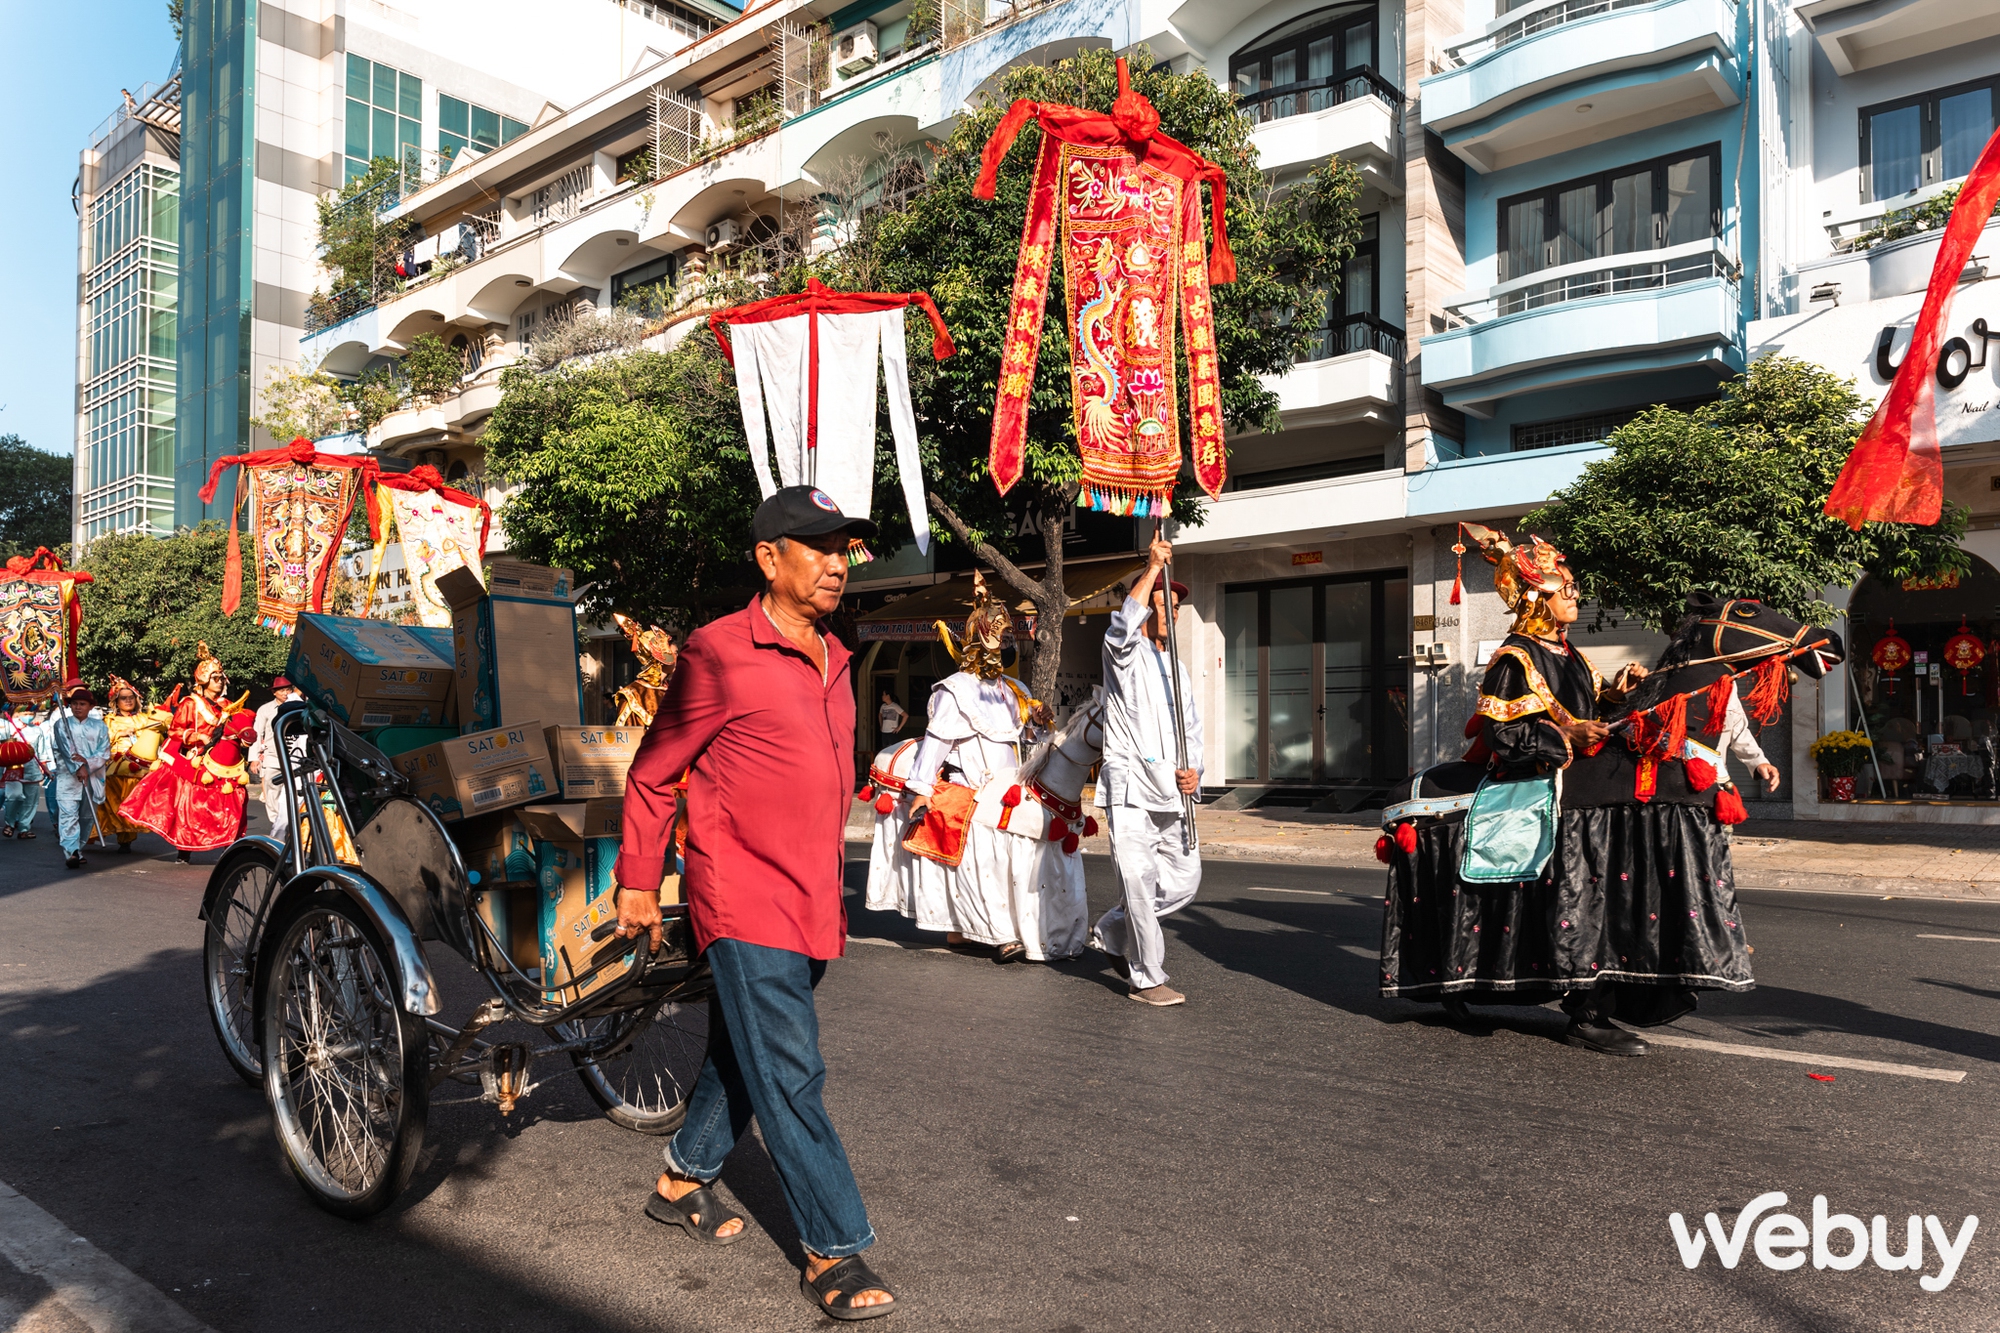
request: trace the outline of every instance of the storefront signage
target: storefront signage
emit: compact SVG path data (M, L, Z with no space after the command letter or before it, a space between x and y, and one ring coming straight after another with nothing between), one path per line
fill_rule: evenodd
M1294 552L1290 560L1293 566L1299 566L1319 564L1323 562L1323 551Z
M1436 627L1436 617L1432 615L1415 615L1413 619L1413 631L1434 631Z
M1958 589L1962 577L1958 571L1953 570L1926 576L1914 576L1901 580L1902 591L1909 592Z

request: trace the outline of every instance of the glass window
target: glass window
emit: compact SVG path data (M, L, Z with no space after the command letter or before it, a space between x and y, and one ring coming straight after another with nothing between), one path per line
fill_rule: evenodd
M528 124L502 116L501 126L501 143L507 143L526 132L531 128Z
M1260 91L1260 82L1261 62L1255 62L1239 67L1236 72L1236 90L1240 96L1252 94Z
M1871 159L1873 199L1882 200L1917 189L1923 184L1922 106L1911 105L1876 114L1870 118Z
M1538 196L1503 205L1503 230L1505 238L1500 276L1503 281L1537 271L1543 267L1545 220L1544 199Z
M1665 172L1666 186L1664 244L1671 247L1707 238L1715 233L1713 187L1713 175L1709 157L1694 157L1667 164Z
M1308 47L1308 67L1307 78L1312 79L1330 78L1335 71L1333 66L1335 39L1330 36L1311 42Z
M347 56L347 79L346 86L347 96L366 102L370 96L371 62L350 52Z
M1563 182L1525 195L1502 199L1499 204L1502 282L1558 265L1673 246L1716 235L1716 145L1697 152L1618 169L1583 180ZM1649 266L1631 270L1635 274L1651 271Z
M1255 780L1259 777L1257 742L1259 711L1259 594L1254 591L1225 592L1223 602L1224 658L1227 744L1223 769L1225 780Z
M481 152L491 152L527 130L526 124L501 116L496 112L457 99L440 96L439 151L449 156L468 143Z
M459 99L441 94L439 100L439 124L441 130L459 136L461 141L469 134L469 104Z
M1954 179L1968 175L1994 130L1994 94L1992 88L1980 88L1939 99L1940 145L1942 160L1941 179Z
M1596 240L1597 186L1592 184L1559 192L1556 202L1557 233L1550 263L1560 265L1596 257Z
M369 110L365 104L350 98L346 104L346 126L345 149L347 157L364 161L369 157L370 127Z
M1296 62L1296 52L1288 50L1273 55L1271 59L1271 86L1276 87L1284 87L1297 82Z
M376 106L393 110L397 104L397 71L385 65L375 64L373 73L371 102Z
M399 86L397 109L401 116L420 120L422 115L422 85L421 80L402 72L399 76Z
M490 151L499 145L499 135L498 118L496 113L475 107L472 111L472 139L474 144L484 150Z
M1261 36L1252 47L1239 51L1230 61L1232 86L1250 114L1261 122L1331 107L1351 97L1369 95L1377 90L1371 80L1355 77L1376 63L1374 3L1346 3L1309 14ZM1302 83L1311 85L1304 95L1286 91Z
M1372 22L1365 22L1348 28L1345 34L1345 48L1346 68L1351 70L1374 65L1374 26Z
M343 139L346 162L345 178L350 181L366 173L371 160L381 157L404 159L421 144L421 124L423 113L423 81L393 68L349 54L347 72L346 124Z
M1607 205L1601 212L1601 230L1597 253L1612 254L1652 248L1653 214L1652 185L1653 175L1649 170L1612 177Z
M1272 780L1309 780L1312 774L1314 703L1310 678L1314 641L1312 595L1310 587L1282 587L1271 590L1269 601L1269 775Z

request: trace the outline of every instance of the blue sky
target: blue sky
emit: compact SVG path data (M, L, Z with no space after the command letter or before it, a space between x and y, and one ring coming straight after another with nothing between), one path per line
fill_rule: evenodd
M121 103L120 89L165 80L177 48L166 15L166 0L0 0L0 123L9 129L0 139L0 181L5 184L6 205L0 211L0 353L0 434L12 433L49 452L72 453L76 356L77 219L69 199L81 152L93 130Z

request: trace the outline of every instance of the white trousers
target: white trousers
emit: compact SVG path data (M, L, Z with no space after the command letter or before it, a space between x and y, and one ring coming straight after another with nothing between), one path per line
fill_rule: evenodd
M1195 897L1201 878L1200 851L1184 852L1181 834L1181 811L1150 811L1127 806L1111 806L1105 811L1122 901L1098 919L1092 933L1099 948L1127 959L1133 989L1146 989L1165 984L1164 943L1158 920L1180 909Z
M949 884L953 871L935 862L909 854L900 844L909 822L908 801L900 799L890 814L876 813L865 904L869 911L897 911L926 931L947 932L958 929L951 914Z
M264 777L262 784L262 800L270 827L268 835L281 843L285 840L289 817L284 792L284 783L281 774Z
M1060 842L1016 838L1034 849L1020 869L1013 902L1017 930L1031 960L1040 961L1080 956L1085 945L1088 911L1081 853L1065 853Z

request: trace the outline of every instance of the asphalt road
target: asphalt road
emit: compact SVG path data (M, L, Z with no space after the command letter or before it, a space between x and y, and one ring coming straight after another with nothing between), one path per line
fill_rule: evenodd
M1993 1193L2000 1080L2000 914L1986 905L1753 892L1743 904L1761 987L1747 996L1709 997L1678 1032L1723 1043L1966 1074L1960 1082L1679 1047L1624 1061L1566 1048L1554 1009L1511 1010L1491 1037L1466 1037L1373 992L1379 875L1353 870L1213 862L1198 901L1168 924L1169 968L1190 1004L1164 1012L1129 1003L1103 959L1013 968L924 949L902 920L855 913L849 957L830 966L820 997L830 1103L882 1239L871 1257L905 1297L888 1329L1163 1330L2000 1329L2000 1216L1981 1225L1951 1286L1933 1295L1910 1272L1765 1269L1748 1246L1736 1268L1682 1266L1667 1214L1731 1216L1755 1195L1781 1190L1809 1224L1816 1193L1836 1212L1887 1216L1890 1249L1901 1249L1907 1215L1937 1214L1952 1237ZM746 1244L708 1249L640 1216L660 1145L605 1122L572 1076L556 1073L510 1119L477 1102L434 1106L423 1164L400 1206L364 1225L319 1213L286 1173L261 1098L224 1065L201 1004L197 907L206 872L151 855L104 857L69 875L47 833L32 844L0 843L0 1180L219 1333L255 1330L788 1330L827 1326L797 1295L798 1243L767 1158L750 1142L730 1160L723 1184L752 1222ZM38 1279L0 1261L0 1327L70 1328ZM436 953L449 1018L476 1000L471 972ZM1109 864L1091 859L1092 902L1109 905Z

